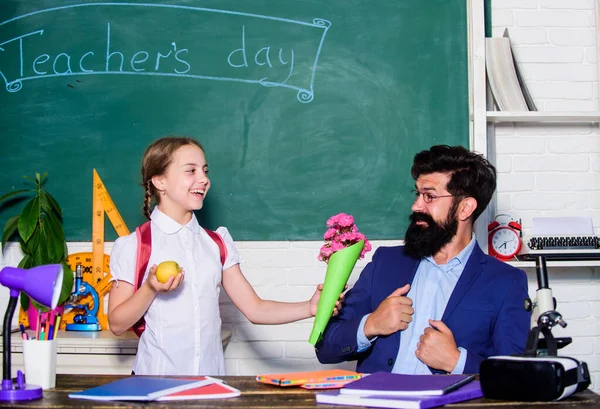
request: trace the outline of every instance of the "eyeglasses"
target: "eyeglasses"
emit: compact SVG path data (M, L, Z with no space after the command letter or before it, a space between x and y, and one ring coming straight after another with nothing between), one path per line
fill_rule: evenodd
M415 200L416 200L421 196L422 196L425 203L430 203L439 198L448 197L452 197L455 195L434 195L428 192L422 192L418 190L414 189L410 192L415 196Z

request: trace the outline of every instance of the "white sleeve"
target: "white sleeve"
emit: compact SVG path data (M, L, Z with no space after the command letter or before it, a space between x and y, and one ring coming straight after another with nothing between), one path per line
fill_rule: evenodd
M119 237L115 242L110 257L110 271L112 276L111 281L124 281L134 285L136 272L135 270L137 246L137 240L135 232L134 232L127 236Z
M236 247L230 234L226 227L219 227L216 231L223 239L224 242L227 249L227 256L225 262L223 266L223 270L241 262L241 259Z

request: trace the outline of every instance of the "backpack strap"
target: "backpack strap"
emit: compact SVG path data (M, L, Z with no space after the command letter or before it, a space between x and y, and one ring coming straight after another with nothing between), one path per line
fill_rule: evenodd
M147 221L136 228L137 247L136 256L136 268L135 291L141 287L142 281L148 264L152 249L151 234L151 222Z
M219 247L221 266L223 267L225 263L227 256L227 249L223 240L219 233L216 232L205 228L204 229L206 232L218 246Z
M137 240L135 278L134 292L138 290L141 287L144 275L148 264L152 249L151 232L151 222L147 221L136 228L136 236ZM143 316L132 326L132 329L139 338L145 329L145 320Z

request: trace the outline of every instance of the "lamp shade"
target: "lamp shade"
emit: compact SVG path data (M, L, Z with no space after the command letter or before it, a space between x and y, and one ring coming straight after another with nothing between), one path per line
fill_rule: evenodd
M13 292L24 292L40 304L52 309L57 306L62 287L63 275L63 268L61 264L49 264L28 269L24 269L13 267L5 267L0 272L0 284L8 288Z

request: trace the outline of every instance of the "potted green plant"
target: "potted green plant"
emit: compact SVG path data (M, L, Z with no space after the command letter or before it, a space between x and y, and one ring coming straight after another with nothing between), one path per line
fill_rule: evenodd
M62 288L59 300L59 306L64 304L71 295L74 279L73 272L66 262L67 249L62 221L62 210L57 202L45 188L47 172L42 175L35 173L35 179L28 176L23 177L34 184L34 188L11 191L0 197L0 205L11 197L14 204L21 202L29 197L31 198L23 207L20 213L8 219L5 224L2 239L2 252L9 240L17 238L24 256L17 266L26 269L45 264L62 264L64 273ZM22 308L26 311L30 310L30 299L22 294L20 298ZM48 311L48 309L33 300L34 311ZM32 327L32 320L30 315L29 322Z

